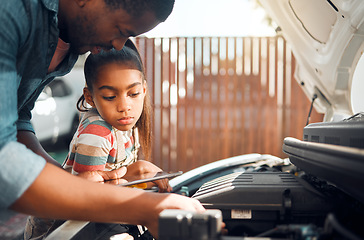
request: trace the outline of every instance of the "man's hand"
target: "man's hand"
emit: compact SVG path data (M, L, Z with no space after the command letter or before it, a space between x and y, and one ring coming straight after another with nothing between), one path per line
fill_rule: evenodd
M154 201L149 200L147 204L143 205L145 210L150 210L158 212L157 213L156 219L154 214L148 214L143 216L146 222L144 224L155 238L158 239L158 233L159 215L163 210L168 209L179 209L193 212L202 213L206 211L206 210L197 199L190 198L180 195L172 193L167 193L169 194L164 193L160 194L161 193L157 193L153 198L158 199L158 204L155 204ZM152 207L149 203L154 204ZM144 198L147 200L149 199Z
M127 168L126 167L122 167L120 168L115 170L109 171L88 171L80 173L77 175L79 176L90 181L103 183L114 184L120 184L125 183L128 181L124 179L121 178L126 174L127 170Z

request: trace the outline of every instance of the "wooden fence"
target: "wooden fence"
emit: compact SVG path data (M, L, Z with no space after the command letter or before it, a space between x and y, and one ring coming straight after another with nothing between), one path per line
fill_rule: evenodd
M167 171L181 170L186 171L217 160L248 153L272 154L279 157L286 157L282 151L282 145L284 137L291 136L302 140L303 128L306 123L311 101L303 93L294 77L295 60L288 45L282 37L227 38L223 37L189 38L155 38L151 39L140 37L136 41L144 62L148 84L154 108L154 143L152 157L153 162ZM322 121L322 115L312 111L311 122Z

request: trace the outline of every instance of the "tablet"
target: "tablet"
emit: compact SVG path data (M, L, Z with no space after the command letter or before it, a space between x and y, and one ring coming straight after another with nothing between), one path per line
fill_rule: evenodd
M182 171L178 171L178 172L169 173L165 172L157 173L154 177L142 179L137 180L121 184L117 185L120 186L130 186L139 184L143 183L150 182L162 179L169 178L167 179L173 178L182 174L183 173Z

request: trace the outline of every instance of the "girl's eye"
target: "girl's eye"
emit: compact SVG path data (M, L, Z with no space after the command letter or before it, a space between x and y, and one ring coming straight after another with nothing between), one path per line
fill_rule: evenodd
M141 92L138 92L130 94L131 97L136 97L141 94L139 93Z
M108 97L105 96L102 98L108 101L112 101L115 97L116 96L112 96Z

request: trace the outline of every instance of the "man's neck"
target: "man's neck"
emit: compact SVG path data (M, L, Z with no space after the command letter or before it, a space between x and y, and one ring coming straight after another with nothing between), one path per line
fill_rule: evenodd
M59 0L59 5L58 14L57 16L58 20L59 38L63 41L67 43L69 42L68 39L67 33L65 28L65 19L66 11L68 11L69 10L65 7L67 3L68 4L71 4L66 2L68 2L68 0Z

